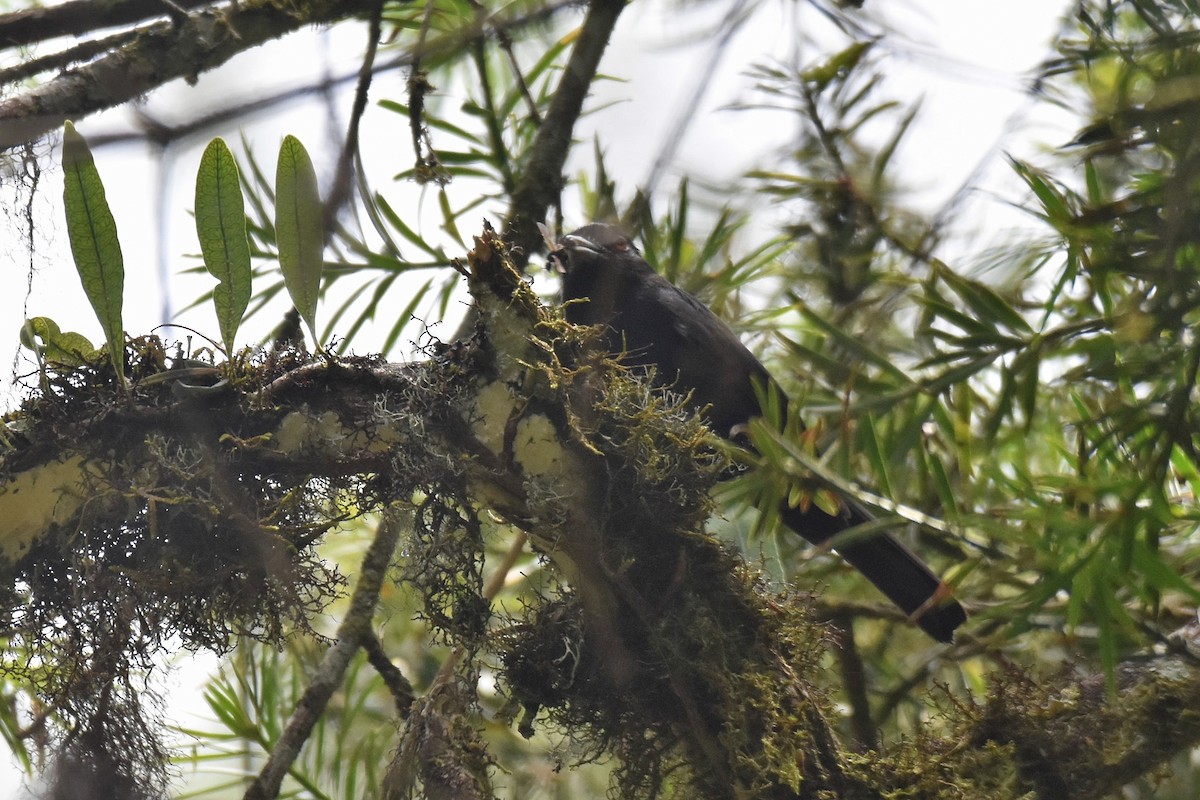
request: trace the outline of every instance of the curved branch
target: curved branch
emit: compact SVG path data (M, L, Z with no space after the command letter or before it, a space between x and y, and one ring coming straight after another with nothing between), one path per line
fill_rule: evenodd
M513 262L522 271L541 239L537 224L543 221L549 208L558 202L563 184L563 170L571 145L573 130L619 16L625 5L625 0L592 0L578 38L546 116L539 129L512 199L505 226L503 239L509 247Z
M371 622L391 559L399 540L400 526L385 516L363 560L360 576L350 601L350 607L339 628L337 642L326 654L297 705L292 717L262 770L245 794L245 800L266 800L277 797L282 781L323 713L333 693L341 684L351 660L371 635Z
M0 69L0 85L13 84L31 79L43 73L64 70L73 65L126 45L139 33L134 29L127 29L106 37L90 39L63 50L17 63L10 67ZM0 33L4 30L2 21L0 23Z
M215 11L207 10L188 15L184 20L153 23L127 45L87 65L67 72L23 95L0 102L0 152L29 142L60 126L68 118L76 120L100 110L126 103L176 78L194 80L197 75L224 63L238 53L303 27L340 20L371 9L377 0L315 0L294 8L263 0L252 0Z
M354 162L359 152L359 132L361 120L367 106L368 93L372 80L377 49L381 36L382 13L385 0L377 0L370 17L367 48L360 70L347 131L338 161L334 179L323 209L323 226L327 246L333 235L341 209L350 201L353 186Z
M0 47L19 47L60 37L88 35L99 29L159 19L170 16L172 9L161 0L121 0L117 2L97 2L93 0L75 0L58 5L24 9L0 15ZM182 9L190 9L213 4L211 0L175 0L173 5Z

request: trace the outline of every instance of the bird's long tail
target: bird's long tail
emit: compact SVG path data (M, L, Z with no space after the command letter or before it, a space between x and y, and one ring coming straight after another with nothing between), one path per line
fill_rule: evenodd
M840 555L860 572L902 610L924 631L936 640L952 643L955 629L966 620L965 610L952 596L949 588L918 556L891 534L880 533L835 548ZM821 545L840 533L872 520L870 514L853 503L845 503L842 514L831 515L814 506L804 509L781 506L781 518L788 527L815 545Z

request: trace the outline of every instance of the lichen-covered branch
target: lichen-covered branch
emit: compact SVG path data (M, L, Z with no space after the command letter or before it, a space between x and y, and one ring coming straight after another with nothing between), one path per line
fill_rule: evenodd
M176 78L194 80L196 76L226 62L236 54L303 27L347 18L371 10L377 0L315 0L299 4L281 4L267 0L243 0L220 7L198 10L181 18L149 24L125 45L82 66L67 70L40 86L0 102L0 151L27 143L61 126L65 119L78 120L94 112L127 103Z
M102 2L95 0L72 0L53 6L21 9L0 15L0 47L12 47L25 46L65 36L85 37L98 29L164 18L169 15L172 6L157 0L126 0ZM174 8L190 9L203 5L213 5L212 0L174 0Z

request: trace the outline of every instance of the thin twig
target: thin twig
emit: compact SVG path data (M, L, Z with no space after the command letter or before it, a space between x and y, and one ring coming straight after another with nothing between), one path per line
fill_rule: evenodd
M712 44L703 70L693 81L693 90L688 100L678 111L669 133L663 140L663 145L641 190L647 198L652 196L662 175L673 163L689 128L700 119L697 109L713 83L713 78L734 36L749 18L746 12L749 0L738 0L729 9L720 24L720 34Z
M528 537L524 531L518 531L500 563L483 589L483 597L489 601L495 598L503 587L509 573L524 550Z
M127 45L139 34L136 28L100 38L87 40L63 50L17 63L10 67L0 70L0 85L15 84L32 78L43 73L62 71L71 65L89 60L99 55Z
M439 166L428 130L424 122L425 96L431 87L422 68L422 59L432 22L434 3L429 3L426 7L412 61L407 86L409 96L408 100L409 120L415 160L415 170L419 180L437 175Z
M515 183L507 148L504 141L501 123L497 116L497 112L492 94L492 87L487 65L485 41L480 39L473 44L472 53L479 79L484 108L484 120L491 146L492 153L501 176L503 189L506 194L513 192Z
M493 599L503 587L509 573L523 551L528 538L527 534L519 530L504 557L494 573L483 589L483 597L489 601ZM431 684L430 692L450 679L459 662L465 653L465 648L460 644L451 654L442 665Z
M496 33L498 45L506 53L512 69L512 73L519 89L526 103L528 116L535 126L540 126L542 121L536 102L532 95L514 52L512 38L504 29L498 29Z
M383 0L378 1L369 19L368 45L359 73L355 96L346 135L329 195L325 202L323 210L323 220L326 245L331 240L340 210L349 202L352 192L353 165L358 152L360 122L366 108L378 44L381 37L381 27Z
M563 183L563 170L570 148L575 124L582 112L583 105L617 21L626 4L625 0L592 0L577 40L557 88L546 117L531 147L526 167L514 192L504 228L503 238L509 248L513 264L522 271L541 240L538 223L543 221L549 208L559 202Z
M363 633L361 643L369 662L380 676L392 695L396 705L398 714L403 719L410 717L412 704L415 699L415 692L411 683L393 663L384 650L381 642L372 629Z
M878 743L878 732L871 714L864 664L856 644L852 617L839 615L830 620L837 637L834 647L840 666L844 690L851 710L850 719L855 738L863 750L877 749Z
M260 773L244 795L245 800L271 800L277 796L284 778L324 711L335 690L341 685L350 662L371 631L371 622L392 557L398 543L400 526L389 516L385 515L363 560L358 582L351 597L350 607L339 628L337 643L328 650L296 707L287 726Z

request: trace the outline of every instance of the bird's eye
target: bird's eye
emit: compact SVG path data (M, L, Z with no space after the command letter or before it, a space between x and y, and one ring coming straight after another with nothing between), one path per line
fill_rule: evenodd
M613 246L613 249L621 253L627 252L630 249L631 245L628 239L622 238L617 240Z

